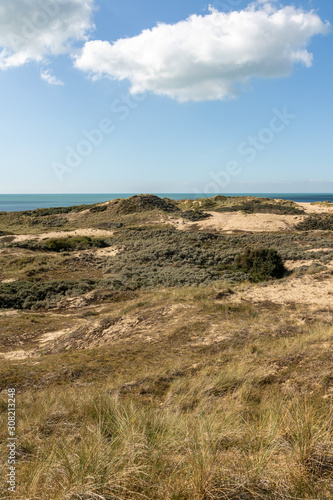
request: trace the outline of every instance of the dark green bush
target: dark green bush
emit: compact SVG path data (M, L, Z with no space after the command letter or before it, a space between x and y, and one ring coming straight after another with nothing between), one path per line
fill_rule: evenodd
M46 251L63 252L83 250L94 248L102 248L110 245L103 239L97 238L93 238L86 236L77 236L79 237L57 238L52 238L46 241L41 242L36 240L29 240L21 242L14 242L11 246L32 250L39 251Z
M78 250L82 250L92 248L100 248L108 246L104 240L85 236L78 236L80 237L66 238L54 238L50 239L45 243L45 247L50 250L57 252Z
M208 213L198 209L194 209L196 210L190 210L182 212L181 216L185 219L191 221L198 221L206 219L212 216Z
M236 268L250 274L253 281L257 282L266 280L270 278L277 278L279 279L286 275L287 271L284 265L281 257L277 251L273 249L262 248L252 249L248 248L244 253L238 255L235 260L235 264Z

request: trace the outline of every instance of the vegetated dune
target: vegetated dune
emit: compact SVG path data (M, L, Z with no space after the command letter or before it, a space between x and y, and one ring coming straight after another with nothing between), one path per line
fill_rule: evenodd
M222 196L209 200L171 202L154 196L144 195L88 207L67 209L58 214L55 209L26 215L0 214L0 363L0 409L5 423L9 387L15 387L17 395L17 490L10 498L54 500L92 499L216 500L333 499L332 404L333 235L330 206L297 204L270 200L232 199ZM7 473L7 438L5 430L0 441L0 473ZM0 497L8 498L5 482L0 482Z

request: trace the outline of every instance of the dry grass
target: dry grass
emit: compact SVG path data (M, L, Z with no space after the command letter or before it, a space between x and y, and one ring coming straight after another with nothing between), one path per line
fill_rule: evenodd
M217 299L219 288L203 287L166 290L155 293L143 292L128 301L98 307L98 316L80 313L80 321L97 322L110 329L110 317L141 315L151 321L150 342L135 329L129 329L127 342L120 338L93 350L88 343L81 351L71 350L41 356L33 367L29 361L2 364L2 388L10 379L18 386L18 487L12 498L29 499L197 499L331 499L333 494L331 355L332 327L321 320L320 311L315 322L299 321L307 313L302 305L296 307L267 304L261 310L251 304L240 305L232 302L232 295L226 299ZM5 472L6 434L4 424L1 434L1 475ZM5 397L2 393L1 418L5 424ZM36 320L38 314L28 316ZM7 497L2 488L2 499Z

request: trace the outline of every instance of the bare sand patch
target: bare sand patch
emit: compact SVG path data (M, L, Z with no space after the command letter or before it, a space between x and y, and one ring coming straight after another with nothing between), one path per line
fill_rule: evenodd
M114 232L112 231L97 229L87 228L89 229L79 229L71 231L57 231L45 233L36 234L20 235L15 236L14 242L18 242L35 239L40 240L52 238L62 238L79 236L98 237L108 237L112 236Z
M90 209L88 209L78 212L72 211L74 212L69 212L66 214L59 214L58 217L61 218L65 218L69 221L76 220L80 218L90 212Z
M292 260L288 260L284 262L285 267L290 271L296 268L303 266L309 266L314 263L316 263L320 264L320 262L309 259L310 260L298 260L296 261Z
M36 354L35 351L30 351L18 350L16 351L11 351L3 353L0 353L0 359L10 360L11 361L15 361L24 360L32 357Z
M319 275L313 276L308 276L296 277L291 279L269 283L264 286L250 286L248 289L237 292L232 297L232 301L239 302L243 300L261 303L259 302L270 301L280 304L295 303L325 307L333 307L333 297L332 290L333 278L329 275Z
M323 252L332 251L333 249L331 248L324 247L322 248L308 249L304 251L306 252Z
M333 211L333 207L320 205L313 205L308 202L304 202L306 203L297 203L300 207L304 209L307 214L313 214L328 213L332 213Z
M18 315L20 313L16 310L3 310L1 311L0 309L0 316L5 317L9 317Z
M52 332L48 332L44 334L40 337L39 342L40 346L44 346L48 343L56 340L64 335L69 333L72 330L68 329L67 330L63 330Z
M211 218L196 222L191 222L170 218L167 220L177 228L182 230L191 228L193 226L204 230L215 229L226 231L264 232L286 231L293 230L296 225L304 219L304 216L300 215L261 214L246 214L239 212L228 212L221 213L209 211Z
M98 257L106 257L113 256L117 255L120 251L120 249L115 247L107 247L105 248L99 248L94 250L94 255Z

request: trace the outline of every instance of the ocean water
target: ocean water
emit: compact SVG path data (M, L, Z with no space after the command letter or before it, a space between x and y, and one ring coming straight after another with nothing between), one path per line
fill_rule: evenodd
M33 210L39 208L59 207L88 204L100 203L118 198L127 198L138 193L130 193L124 194L115 193L111 194L0 194L0 211L18 211ZM248 196L265 197L275 199L277 198L287 200L292 200L298 202L306 202L329 201L333 202L333 193L231 193L226 193L227 196ZM171 193L154 193L161 197L167 197L174 200L189 199L193 199L217 196L214 194Z

